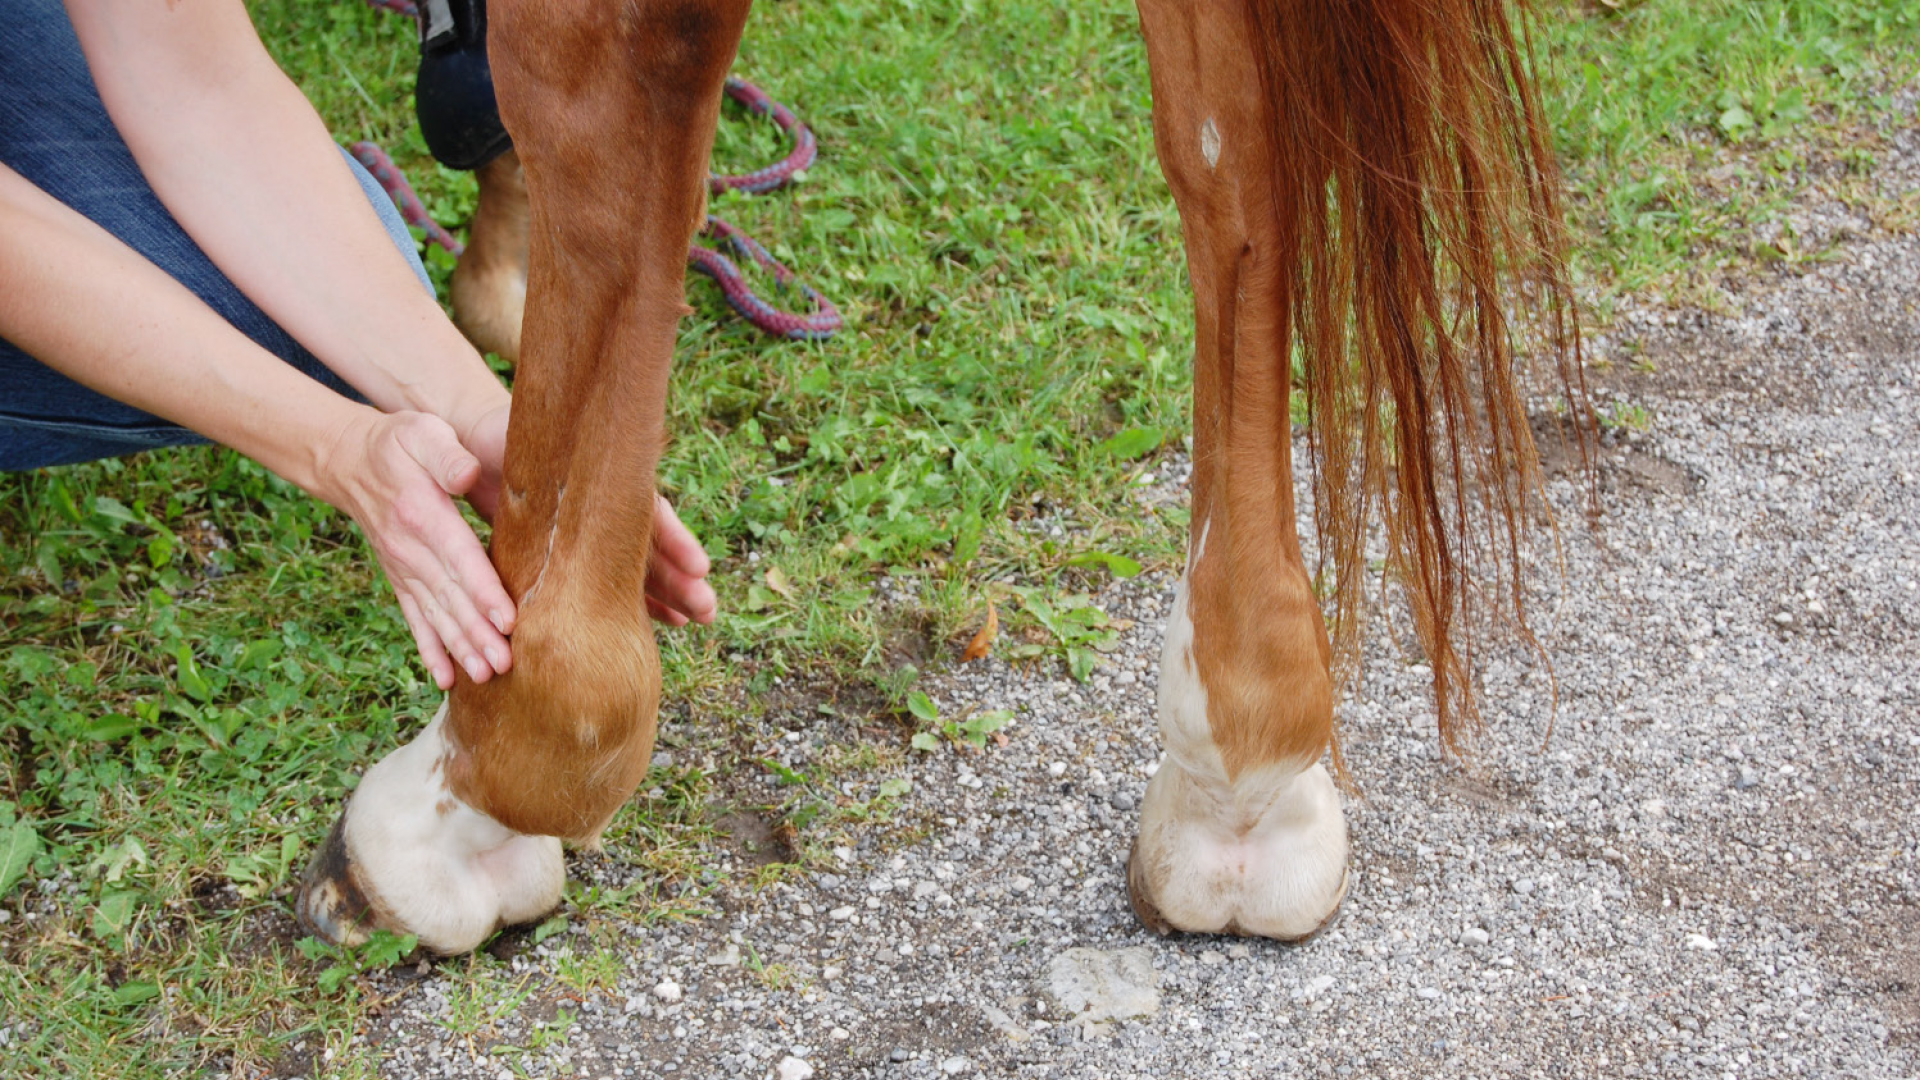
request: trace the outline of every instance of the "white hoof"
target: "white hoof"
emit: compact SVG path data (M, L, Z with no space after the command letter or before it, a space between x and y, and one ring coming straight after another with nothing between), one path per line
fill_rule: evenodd
M1347 892L1348 836L1338 792L1325 768L1317 764L1299 773L1271 767L1242 775L1235 783L1195 778L1170 757L1150 781L1142 809L1141 829L1129 862L1129 885L1136 914L1154 930L1236 934L1296 941L1310 937L1331 922Z
M421 946L440 955L471 951L499 928L537 919L559 905L566 876L559 838L518 835L456 798L446 786L446 766L452 752L444 737L445 705L416 739L388 755L368 771L308 873L297 907L301 921L317 934L336 943L357 943L375 928L416 935Z

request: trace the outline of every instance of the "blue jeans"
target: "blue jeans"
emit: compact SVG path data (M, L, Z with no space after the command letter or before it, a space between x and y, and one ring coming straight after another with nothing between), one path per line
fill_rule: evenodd
M95 222L175 278L253 341L324 385L357 399L358 395L245 297L180 227L150 188L107 114L60 0L6 0L6 14L0 18L0 160L38 187ZM121 455L161 446L206 443L205 437L81 386L0 338L0 471L20 470ZM429 281L404 222L372 177L348 156L346 160L394 241L425 285Z

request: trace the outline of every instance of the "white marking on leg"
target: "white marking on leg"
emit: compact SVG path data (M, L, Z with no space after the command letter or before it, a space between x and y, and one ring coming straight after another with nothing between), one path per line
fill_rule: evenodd
M453 753L444 728L445 703L416 739L394 751L370 768L349 802L344 826L347 851L371 900L434 952L455 953L474 949L499 926L527 921L557 905L565 877L559 839L518 834L458 799L447 787L446 766Z
M1200 134L1202 155L1210 169L1216 167L1220 154L1222 145L1219 130L1213 118L1208 117L1202 125Z
M1190 578L1194 571L1205 554L1211 526L1211 516L1202 521L1202 530L1199 538L1190 551L1187 567L1187 573L1177 588L1183 593L1186 586L1186 578Z
M1167 758L1151 779L1142 808L1141 831L1135 855L1153 892L1148 898L1170 924L1184 930L1210 932L1231 928L1240 932L1286 939L1310 935L1332 914L1344 894L1348 841L1338 793L1324 767L1311 761L1270 763L1229 778L1210 726L1207 693L1194 658L1187 581L1182 578L1164 636L1157 701L1159 725ZM1193 562L1205 550L1206 526Z
M521 599L519 607L524 608L539 590L544 581L544 577L551 563L558 531L560 510L567 492L566 485L562 485L557 492L553 512L554 516L541 566L533 583Z
M1193 646L1194 628L1189 614L1188 581L1184 576L1176 587L1174 603L1164 631L1157 697L1158 722L1167 757L1191 773L1212 777L1220 784L1226 784L1226 772L1222 758L1214 744L1208 716L1208 694L1199 677ZM1204 550L1207 529L1204 524L1199 549Z

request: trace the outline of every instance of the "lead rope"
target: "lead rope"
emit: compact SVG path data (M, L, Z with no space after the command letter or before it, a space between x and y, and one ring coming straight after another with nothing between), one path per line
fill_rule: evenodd
M751 260L773 277L778 293L796 289L811 309L804 313L786 311L757 296L736 263L720 251L693 245L687 255L689 267L714 279L730 307L764 333L793 340L826 340L842 327L843 319L834 304L803 283L762 245L725 220L709 214L701 235L721 243L739 258ZM770 193L790 183L817 160L817 142L811 131L788 109L745 80L729 76L723 92L754 115L768 118L792 137L793 148L780 162L749 173L709 176L708 191L717 194L731 190L756 195ZM378 145L363 141L352 144L348 149L388 194L407 223L422 230L426 240L458 257L465 246L430 216L402 172ZM372 7L418 18L414 0L367 0Z
M687 257L692 268L713 278L734 310L764 332L794 340L827 340L842 326L842 318L834 305L809 286L796 282L794 273L773 257L761 244L725 220L709 214L702 235L723 243L740 257L749 258L774 277L777 290L784 292L796 287L812 309L803 315L774 307L753 292L736 264L718 251L693 245ZM792 136L794 147L784 159L768 167L746 174L709 176L709 191L716 194L731 190L757 195L781 189L817 159L817 143L811 131L788 109L745 80L729 76L724 87L726 95L755 115L767 117Z

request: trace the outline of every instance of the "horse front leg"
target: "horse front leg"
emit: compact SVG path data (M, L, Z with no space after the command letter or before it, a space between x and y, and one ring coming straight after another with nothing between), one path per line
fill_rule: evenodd
M1143 800L1140 831L1128 865L1135 912L1154 929L1234 933L1297 941L1321 929L1338 909L1347 888L1348 837L1338 792L1321 759L1331 741L1332 703L1328 638L1294 528L1287 334L1276 285L1279 251L1272 187L1275 167L1246 23L1237 5L1144 0L1139 4L1151 63L1157 149L1181 213L1196 308L1193 504L1188 563L1165 634L1158 686L1158 714L1166 755Z
M643 593L653 527L654 477L663 443L667 379L683 295L685 250L704 213L704 179L726 74L743 28L749 0L494 0L489 47L502 115L515 142L531 205L528 294L502 498L491 555L518 607L513 671L480 686L461 678L441 715L415 740L369 770L310 872L298 906L303 923L331 941L354 941L376 927L417 934L422 945L441 954L471 950L500 926L537 918L558 903L564 879L559 837L591 844L645 776L653 741L661 675Z

